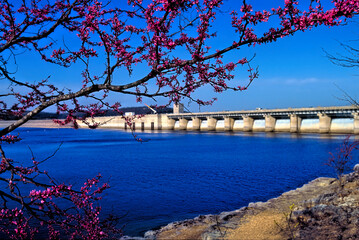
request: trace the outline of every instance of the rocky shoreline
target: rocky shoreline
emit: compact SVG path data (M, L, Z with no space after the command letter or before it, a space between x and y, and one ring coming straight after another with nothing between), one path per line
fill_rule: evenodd
M143 239L153 240L168 239L201 239L205 240L220 239L321 239L359 239L359 171L357 167L355 171L344 176L345 183L344 187L340 187L336 178L318 178L306 184L299 188L284 193L279 197L271 199L266 202L261 202L251 203L247 206L237 210L229 212L224 212L218 215L207 215L199 216L193 219L170 223L166 226L162 227L158 230L146 232ZM124 239L135 239L137 238L124 237Z

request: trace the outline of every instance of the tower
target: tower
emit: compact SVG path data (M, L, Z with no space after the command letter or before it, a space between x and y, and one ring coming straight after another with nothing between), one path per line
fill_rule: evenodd
M173 108L173 113L175 114L184 113L184 105L181 103L174 103Z

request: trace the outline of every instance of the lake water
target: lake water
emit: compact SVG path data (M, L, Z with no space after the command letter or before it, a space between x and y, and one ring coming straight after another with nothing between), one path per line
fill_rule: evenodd
M111 187L105 194L103 201L103 209L106 214L110 212L123 217L121 223L125 225L124 234L134 236L141 236L146 231L176 221L195 217L201 214L215 214L224 211L234 210L247 205L251 202L264 201L277 196L284 192L298 187L319 176L334 176L333 170L323 164L329 157L328 152L333 151L339 146L345 136L275 134L213 133L167 132L137 133L143 138L150 141L141 144L135 141L130 133L118 130L58 129L34 129L18 129L23 140L17 144L4 146L8 156L17 160L31 158L31 154L27 146L31 148L38 160L51 155L58 147L60 142L64 142L57 154L42 166L54 177L61 182L80 184L100 172Z

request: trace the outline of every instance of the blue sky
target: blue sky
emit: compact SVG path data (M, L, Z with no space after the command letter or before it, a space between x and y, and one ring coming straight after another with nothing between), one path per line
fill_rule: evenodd
M337 99L342 97L343 93L337 88L339 87L355 98L359 98L358 92L359 86L359 73L357 68L345 68L335 65L329 61L324 51L334 54L339 54L343 53L340 42L353 45L357 44L354 40L359 39L358 32L359 22L351 22L347 25L338 27L313 29L312 31L303 33L301 32L289 37L278 40L277 42L249 49L243 51L256 56L251 65L258 66L260 77L254 81L248 90L241 92L230 92L224 93L218 96L218 101L210 107L202 108L204 110L227 110L253 109L257 107L270 108L277 108L298 107L347 105L348 103Z
M228 91L216 95L210 87L205 87L197 92L194 96L203 99L209 99L215 96L218 100L211 106L203 106L199 109L197 105L187 100L182 101L190 111L211 111L253 109L258 107L267 108L275 108L329 106L349 105L346 101L339 100L343 95L339 87L358 100L359 76L357 68L345 68L332 64L326 56L325 51L334 54L340 54L344 50L340 47L340 43L356 44L355 40L359 39L359 20L350 20L346 25L337 27L319 27L306 32L298 32L292 36L280 39L276 42L264 45L252 47L242 47L240 50L226 54L224 60L235 61L243 57L251 58L254 54L256 56L251 64L253 68L258 66L260 77L254 81L248 90L241 92ZM240 7L242 1L232 0L227 0L222 8L223 14L217 14L218 23L213 25L213 29L218 32L218 38L212 41L213 48L218 49L222 47L227 47L236 36L230 25L230 20L227 13ZM255 0L257 1L246 1L253 4L254 9L269 9L282 5L284 1L273 1ZM235 71L235 82L242 85L246 85L248 73L244 67ZM134 102L132 98L123 96L124 102ZM259 28L260 32L274 22L270 22ZM308 6L308 1L301 1L301 4ZM149 104L154 102L149 100L145 100Z
M357 21L350 21L347 25L333 28L320 27L304 33L299 32L292 36L281 39L276 42L264 45L252 47L243 47L238 51L227 54L224 60L235 61L243 57L251 58L255 54L256 56L251 65L259 68L259 78L255 80L248 90L241 92L228 91L220 94L215 94L213 90L207 87L198 91L194 96L206 100L214 96L219 99L212 106L201 107L200 111L212 111L231 110L254 109L258 107L267 108L277 108L346 105L349 104L339 99L343 94L337 86L358 100L359 76L357 68L345 68L332 64L326 56L324 50L333 54L342 52L339 42L357 44L351 41L359 39L359 20ZM77 89L81 81L79 68L64 69L48 64L43 64L34 53L18 55L17 60L19 68L17 74L18 79L32 82L34 79L45 78L50 75L52 80L65 87ZM230 20L226 13L239 7L241 1L228 0L222 9L225 13L219 14L217 23L212 27L218 32L218 38L210 41L214 49L229 46L236 36L230 26ZM129 96L112 96L112 100L121 102L122 106L138 106L134 98ZM261 1L256 0L254 8L258 9L276 7L285 1ZM247 82L247 70L243 68L235 71L235 81L244 86ZM135 69L134 78L142 76L149 72L140 67ZM198 106L185 100L184 104L190 111L199 111ZM154 104L155 102L149 99L144 99L145 104ZM167 102L160 98L156 104L163 104ZM126 75L121 73L119 78L128 79ZM100 60L97 65L102 66Z
M259 70L259 78L254 81L248 90L241 92L226 92L218 95L218 101L211 106L205 107L201 107L201 111L209 111L253 109L258 107L267 108L274 108L330 106L337 106L348 105L348 103L339 99L344 95L340 89L345 91L355 99L359 99L359 73L357 68L346 68L335 65L326 57L326 51L334 55L339 54L343 54L343 50L339 43L346 43L359 48L358 40L359 21L357 18L348 21L346 25L335 27L319 27L306 32L298 32L292 36L280 39L276 42L265 45L243 48L234 54L251 57L255 54L256 56L251 64L254 67L258 66ZM264 8L269 10L271 6L277 6L284 1L264 1L248 1L255 2L254 8L260 9ZM247 74L245 70L235 75L238 79L245 80ZM209 96L209 93L203 91L203 94ZM192 103L193 110L198 110L198 107L195 109ZM303 4L308 1L299 1Z

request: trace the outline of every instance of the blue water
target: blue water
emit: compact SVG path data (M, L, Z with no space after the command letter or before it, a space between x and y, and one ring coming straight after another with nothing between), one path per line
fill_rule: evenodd
M59 129L20 129L20 134L23 139L20 143L6 146L7 157L27 160L31 159L30 147L38 161L54 153L61 141L63 144L57 154L43 165L43 169L48 169L51 175L61 182L76 184L81 184L85 179L93 177L100 172L111 187L105 194L102 205L105 213L113 213L122 217L121 224L125 225L124 234L134 236L140 236L146 231L166 224L170 222L195 217L201 214L218 213L223 211L234 210L256 201L265 201L284 192L298 187L319 176L334 176L333 170L323 164L328 158L328 152L335 150L342 141L343 136L300 135L282 134L205 133L167 132L137 133L143 138L150 141L141 144L135 141L130 133L117 130Z

